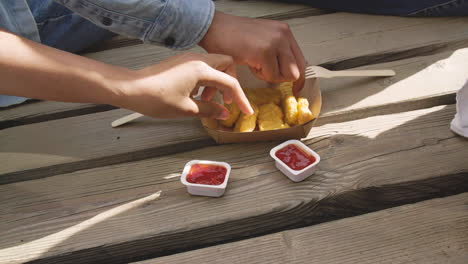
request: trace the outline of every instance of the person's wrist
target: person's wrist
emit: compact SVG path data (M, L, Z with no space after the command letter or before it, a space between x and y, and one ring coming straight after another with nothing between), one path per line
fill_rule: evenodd
M112 70L112 74L103 78L102 84L108 92L108 95L106 99L106 104L109 104L120 107L127 108L129 100L132 96L132 92L136 90L135 88L136 84L136 77L135 79L136 72L128 69L119 67L116 67Z
M223 21L223 17L228 15L218 11L215 11L211 24L204 36L198 44L198 45L204 49L208 52L210 52L210 45L213 41L212 39L212 35L216 34L217 29L219 25L219 23Z

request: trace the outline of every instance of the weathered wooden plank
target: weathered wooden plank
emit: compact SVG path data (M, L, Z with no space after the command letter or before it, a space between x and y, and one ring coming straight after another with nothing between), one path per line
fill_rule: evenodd
M300 4L282 3L277 1L259 0L236 1L230 0L218 0L214 2L216 10L232 15L255 18L276 19L276 20L296 17L301 16L305 16L320 15L326 13L327 11L320 9L311 7L307 5Z
M265 236L174 255L140 262L137 264L178 263L263 263L289 264L296 263L416 263L424 264L433 263L468 263L468 212L467 208L468 200L468 193L457 195L389 209L365 215L358 216L316 226L281 232Z
M324 14L331 12L321 9L313 8L307 5L295 4L261 0L236 1L231 0L219 0L214 2L216 10L232 15L255 18L259 18L279 20L283 20L292 18ZM110 40L105 41L87 50L87 52L95 52L141 44L142 41L135 39L130 39L122 36L118 36Z
M41 122L51 120L70 117L74 116L100 112L116 109L116 107L105 105L70 103L46 101L33 101L22 105L0 109L0 129L3 129L16 126Z
M361 66L370 63L374 63L391 60L388 56L400 59L418 55L421 48L425 52L429 52L434 49L443 49L454 45L468 47L468 32L464 29L468 24L468 18L407 18L341 13L335 13L326 15L286 20L289 24L306 58L310 64L325 64L331 67L344 61L340 68ZM136 69L151 65L177 53L160 47L142 44L135 46L86 54L88 57L109 63ZM364 58L357 61L348 61L357 57ZM195 48L191 51L200 52L201 48Z
M468 34L464 29L468 24L468 18L442 18L438 19L385 17L339 13L322 16L288 20L303 50L306 57L311 64L323 64L329 68L338 69L343 69L429 54L468 46ZM134 69L141 68L160 61L179 52L163 49L165 48L148 45L135 46L88 54L85 56L106 62ZM43 109L32 109L39 116ZM18 108L18 112L17 116L22 118L21 108ZM42 119L37 118L34 120L44 120L48 118L47 113ZM201 52L201 48L195 48L191 51ZM10 118L9 127L14 124ZM71 113L80 113L77 109ZM25 110L27 116L31 114ZM272 3L264 3L268 6Z
M55 102L41 102L3 110L0 108L0 129L25 124L32 123L78 115L94 112L99 112L103 109L109 109L109 106L98 106L90 104L75 104ZM273 19L286 19L296 17L324 14L327 11L299 4L290 4L277 2L256 0L245 1L220 0L215 3L217 10L233 15ZM119 36L109 41L105 41L94 47L88 50L88 52L96 52L104 50L138 44L142 42L138 40L134 40Z
M44 168L37 173L54 174L69 170L76 170L75 166L81 166L73 162L86 161L91 167L103 165L100 158L107 157L103 164L109 164L109 159L115 160L111 163L119 163L129 159L124 156L141 159L151 156L171 153L171 151L181 151L200 146L195 141L205 142L203 146L210 145L211 142L197 119L189 119L167 120L145 118L130 126L113 129L109 124L114 120L131 112L127 110L115 110L106 112L69 118L0 130L0 141L2 146L0 155L2 162L1 173L12 173L11 177L15 177L15 172L37 168ZM9 180L7 174L0 177L2 181ZM53 167L58 164L67 164L67 166ZM172 150L166 147L172 146ZM40 134L40 139L36 136ZM194 142L192 146L189 142Z
M139 120L133 124L113 130L109 125L111 121L127 113L124 109L97 114L71 118L7 129L0 131L0 144L2 148L0 159L6 164L0 168L0 183L4 183L42 177L105 165L146 158L171 152L194 149L195 147L206 146L214 144L205 133L197 121L183 121L179 120L163 121ZM322 80L323 98L323 108L320 124L360 117L417 109L447 103L454 103L454 92L462 87L468 75L468 48L454 53L448 52L378 65L365 68L393 68L398 72L397 76L384 79L363 78L358 79L346 78ZM36 140L35 134L45 135L41 140Z
M419 57L382 64L360 67L355 69L375 69L384 68L393 69L397 72L397 76L388 78L338 78L321 80L323 96L323 119L319 122L324 123L335 121L355 119L384 113L401 112L429 107L439 104L449 104L454 103L454 93L461 88L468 80L468 48L454 51L448 51L429 56Z
M390 207L468 191L467 175L468 171L468 141L454 135L447 127L454 114L453 105L332 124L328 124L313 130L305 142L322 156L322 161L316 175L301 183L293 183L276 170L268 152L276 143L239 144L218 146L136 162L92 169L35 180L0 186L0 238L0 263L18 263L33 260L37 263L70 263L79 259L81 263L123 263L209 245L223 241L263 234L281 229L299 227L379 210ZM178 180L183 165L188 161L196 158L228 161L233 167L230 185L224 197L217 199L189 196ZM149 195L162 189L162 197L106 218L112 208ZM83 222L92 219L93 225L83 227ZM98 224L94 221L103 218Z

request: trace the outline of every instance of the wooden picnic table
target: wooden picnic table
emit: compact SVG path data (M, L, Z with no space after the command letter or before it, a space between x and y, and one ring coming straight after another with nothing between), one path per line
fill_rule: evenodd
M321 80L323 103L322 113L316 125L302 141L321 155L322 160L315 175L300 183L293 183L278 171L268 153L278 142L217 145L206 133L197 119L166 120L145 118L116 129L111 128L110 122L131 112L104 105L36 102L0 110L0 263L300 263L468 263L468 141L450 131L449 124L455 113L455 93L468 78L468 18L407 18L339 13L302 6L265 1L226 1L216 1L217 9L232 14L283 20L289 23L309 63L333 69L394 69L398 74L390 78L345 78ZM230 163L233 169L227 191L222 198L195 197L188 194L179 179L184 164L193 159L219 160ZM177 52L123 38L118 38L95 47L83 56L134 69L157 63Z

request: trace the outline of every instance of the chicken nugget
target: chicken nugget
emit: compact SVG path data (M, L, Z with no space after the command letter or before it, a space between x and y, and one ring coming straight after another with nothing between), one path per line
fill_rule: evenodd
M259 111L258 120L260 121L277 120L275 119L283 120L283 113L280 107L273 103L269 103L263 105L259 107Z
M251 105L255 113L249 116L248 117L245 113L241 113L239 117L236 122L234 129L234 132L251 132L255 130L256 126L257 116L258 116L259 110L255 103L251 102Z
M281 93L278 89L270 88L257 88L253 89L249 88L245 88L244 92L249 100L253 102L259 106L272 102L278 105L280 105L282 96L281 97Z
M225 106L228 110L229 111L229 115L228 119L220 121L223 126L229 127L232 127L238 118L240 113L240 110L237 104L233 103L231 104L226 104Z
M282 102L283 111L285 116L285 121L291 126L293 126L297 124L298 118L298 106L296 98L293 96L289 95L284 98Z
M272 88L258 88L253 90L255 94L255 103L259 106L264 104L273 103L277 105L281 104L281 97L282 99L281 93L279 90Z
M293 94L293 83L291 82L281 82L277 88L277 89L281 94L281 98L283 99L287 97L288 96L292 96Z
M273 103L269 103L263 105L259 107L258 124L260 132L261 131L279 129L285 128L285 125L283 119L283 113L280 107Z
M245 94L249 101L254 102L256 101L256 95L254 91L254 89L249 88L245 88L243 89Z
M289 128L289 125L278 119L273 121L268 120L259 122L259 130L262 131L273 130L278 129Z
M305 98L298 98L297 101L298 117L297 121L299 125L301 125L310 121L313 119L313 115L309 108L309 103L307 99Z

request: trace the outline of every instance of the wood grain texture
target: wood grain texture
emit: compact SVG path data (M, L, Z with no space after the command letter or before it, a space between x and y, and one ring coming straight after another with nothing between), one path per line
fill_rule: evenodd
M424 53L435 49L440 51L448 47L468 47L468 33L464 29L468 24L468 18L407 18L341 13L334 13L326 15L292 19L287 20L309 64L324 64L329 67L333 64L343 63L338 68L362 66L371 63L376 63L389 60L393 57L398 59L407 58L419 54L419 48ZM112 64L123 66L133 69L138 69L158 62L179 52L150 45L143 44L134 46L86 54L89 57ZM201 48L195 48L190 51L201 52ZM364 58L356 61L357 56Z
M33 171L25 172L27 177L34 177L34 173L43 174L53 174L76 170L75 166L82 166L76 162L86 161L85 168L99 166L110 163L99 158L114 159L113 163L119 163L136 158L141 159L157 155L163 155L180 151L188 150L195 147L200 147L196 141L203 142L203 146L215 144L209 140L198 119L187 119L169 120L145 118L139 119L137 123L115 129L110 126L112 121L129 113L129 110L114 110L106 112L22 126L1 130L0 143L2 147L0 154L2 161L1 172L11 174L0 176L2 182L13 180L19 172L36 168L43 168L39 171ZM59 164L68 164L65 166L53 166ZM191 146L190 142L194 142Z
M460 264L468 262L468 192L454 196L431 200L340 220L315 226L276 233L274 234L198 250L140 262L137 264L182 263L263 263L287 264L300 263L357 263L361 264L386 263L418 263L422 264L439 263L445 263Z
M116 109L116 107L105 105L70 103L46 101L33 101L20 105L3 109L0 109L0 129L29 124L64 118L81 115L106 111Z
M301 16L321 15L328 12L322 9L314 8L307 5L300 4L282 3L277 1L261 0L234 1L232 0L218 0L214 2L216 10L232 15L255 18L276 19L276 20L296 17Z
M326 14L331 12L321 9L313 8L306 5L286 3L264 0L250 0L246 1L226 0L219 0L214 2L216 10L232 15L247 17L279 20L283 20L298 17ZM110 40L105 41L88 49L87 52L95 52L140 44L143 42L138 39L131 39L122 36L118 36Z
M109 123L129 112L124 110L115 110L102 113L76 117L7 129L0 131L0 143L2 147L0 157L6 164L0 168L0 183L6 183L44 177L78 170L157 156L215 144L208 137L196 120L159 121L147 119L141 119L118 129L111 128ZM374 115L411 110L448 103L454 103L454 93L463 86L468 75L468 48L454 52L452 51L366 67L375 69L392 68L398 73L395 77L382 79L366 78L351 78L325 79L321 81L323 96L323 110L319 125ZM45 135L40 140L36 140L35 134Z
M24 105L20 107L0 110L0 129L20 125L73 116L94 112L99 112L103 109L110 109L106 106L98 106L90 104L76 104L56 102L39 102L32 104ZM268 1L255 0L247 1L220 0L215 2L216 9L225 13L235 15L249 17L275 19L288 19L288 18L322 14L327 13L327 11L299 4L292 4ZM122 36L118 36L111 40L103 42L89 49L88 52L97 52L120 47L124 47L137 44L141 44L141 41L127 38Z
M434 108L326 125L312 131L305 143L321 155L322 161L316 174L302 183L292 183L277 170L267 153L276 143L241 144L216 146L188 152L135 162L59 175L38 180L22 182L0 186L0 238L0 263L72 263L78 259L83 263L123 263L216 244L291 228L295 228L384 209L390 207L468 191L468 140L455 136L447 127L454 114L454 106L441 106ZM195 158L222 160L231 164L233 169L228 190L223 198L190 197L177 180L184 163ZM112 208L149 195L162 189L162 197L158 200L133 208L88 227L70 236L61 235L86 220L96 217Z
M338 78L321 80L321 87L323 95L323 105L322 114L323 118L319 123L324 123L361 118L382 113L401 112L429 107L439 104L448 104L455 103L454 93L462 88L468 80L468 48L456 50L452 50L428 56L424 56L380 64L356 68L357 69L394 69L398 75L387 78Z
M398 60L411 57L431 54L468 46L468 34L464 29L468 24L468 18L401 18L338 13L321 16L287 20L296 36L307 60L312 64L321 64L331 69L346 69L365 65ZM180 53L160 47L149 45L139 45L135 46L86 54L88 57L116 65L137 69L156 63L170 56ZM17 123L9 117L9 123L4 123L4 127L9 127L34 121L54 119L61 116L70 116L81 113L80 109L73 108L64 115L60 114L55 106L39 107L32 105L23 111L22 107L14 109L5 116L16 116ZM28 119L32 112L36 115L35 119ZM202 52L201 48L195 48L190 51ZM53 110L54 115L47 115ZM26 120L18 120L25 116ZM264 2L269 6L271 3Z

